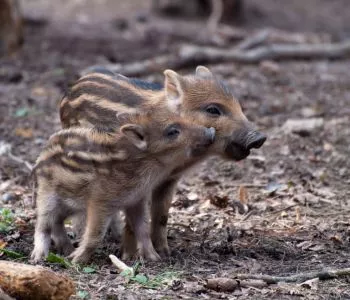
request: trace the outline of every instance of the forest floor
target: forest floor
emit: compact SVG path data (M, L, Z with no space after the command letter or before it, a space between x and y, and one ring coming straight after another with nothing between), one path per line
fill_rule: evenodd
M350 262L350 105L350 60L292 60L266 64L247 65L232 63L207 65L213 72L224 78L231 84L247 116L269 137L264 146L239 164L212 157L180 182L171 210L168 237L172 253L168 259L155 263L144 262L138 271L148 277L147 282L126 282L109 260L108 254L118 254L120 244L108 240L95 252L90 269L63 268L59 263L43 263L53 269L68 275L76 281L77 293L72 299L276 299L350 299L350 277L321 281L310 289L295 283L274 284L261 288L243 287L229 293L213 291L205 287L206 279L217 277L233 277L237 273L252 273L284 276L306 272L349 267ZM67 88L77 77L82 69L94 64L129 62L169 52L182 41L175 38L140 33L137 28L126 27L121 33L120 20L132 20L146 16L146 23L152 19L146 9L146 1L134 1L118 10L116 4L110 3L117 13L108 20L103 20L103 10L61 6L43 8L41 0L35 0L23 8L27 18L24 47L15 57L0 59L0 208L0 247L20 253L28 257L33 246L35 212L31 207L31 183L28 169L22 161L33 164L48 137L60 128L57 104ZM300 32L316 31L329 34L336 39L349 36L347 1L327 1L317 0L303 1L302 10L295 1L285 1L282 8L274 0L258 1L247 1L249 11L242 27L248 30L265 26ZM295 134L285 123L290 119L298 119L297 123L305 128ZM248 208L244 211L237 209L236 202L246 201ZM162 81L162 72L144 78L157 81ZM249 197L244 198L237 193L240 186L244 186ZM194 67L178 71L183 74L194 72ZM308 128L304 121L319 119ZM14 259L5 254L0 254L0 259ZM42 22L46 15L51 22ZM83 1L71 1L82 5Z

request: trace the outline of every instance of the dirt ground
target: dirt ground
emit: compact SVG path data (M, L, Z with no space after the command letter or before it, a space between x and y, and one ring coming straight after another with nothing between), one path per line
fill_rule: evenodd
M212 71L223 77L232 85L247 115L269 137L264 146L242 162L236 163L212 157L180 182L171 211L168 236L172 252L170 258L158 263L144 263L138 271L159 284L153 286L136 283L126 283L109 260L108 255L119 251L119 244L106 240L93 257L93 274L71 268L65 269L58 264L44 263L53 269L68 275L76 281L77 293L72 299L297 299L350 299L349 276L321 282L310 290L297 284L277 284L262 288L241 288L229 293L217 292L205 288L205 279L217 277L232 277L236 273L251 273L283 276L332 268L344 268L350 266L350 203L348 199L350 195L350 59L338 61L321 60L311 61L281 61L276 63L277 71L271 72L263 65L244 65L233 63L209 65ZM22 2L24 13L27 18L24 47L15 57L0 59L0 207L9 208L15 216L15 226L6 232L0 232L0 245L28 256L32 248L35 213L31 206L31 183L28 169L19 159L33 164L47 138L60 127L57 104L66 89L78 76L78 72L89 65L132 61L154 56L158 53L170 52L181 40L142 34L138 26L131 26L129 21L137 19L148 22L152 20L147 1L129 1L122 5L112 1L35 1ZM242 27L249 30L265 27L275 27L292 31L330 33L335 40L350 36L350 11L346 9L347 0L309 0L305 1L247 0L246 20ZM319 118L319 125L293 134L284 125L287 120ZM248 209L242 211L234 204L240 200L238 189L242 184L248 192ZM148 79L162 80L161 74L152 74ZM195 70L177 70L184 75ZM1 259L13 259L1 253Z

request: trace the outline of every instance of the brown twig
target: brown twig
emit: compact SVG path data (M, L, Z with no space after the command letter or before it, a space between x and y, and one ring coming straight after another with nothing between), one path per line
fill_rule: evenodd
M251 279L256 280L262 280L269 284L274 284L280 282L303 282L315 278L319 278L320 280L324 280L337 278L343 276L350 276L350 268L342 268L344 269L326 270L317 271L313 272L301 273L288 276L274 276L259 274L235 274L232 276L236 279L243 280Z

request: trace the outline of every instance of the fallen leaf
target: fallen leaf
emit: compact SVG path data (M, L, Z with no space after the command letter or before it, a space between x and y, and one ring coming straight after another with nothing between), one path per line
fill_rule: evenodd
M33 130L30 128L16 128L15 131L15 135L23 138L32 138L33 136Z
M226 208L228 204L229 200L229 197L226 195L220 196L222 195L210 195L210 203L220 208Z
M320 278L313 278L315 279L311 279L299 284L301 287L313 290L317 290L318 289L319 279Z
M282 218L289 216L287 215L289 214L285 211L282 211L280 215Z
M20 108L16 110L14 115L16 116L14 117L23 117L27 115L28 115L29 111L30 110L26 107L22 107L24 108Z
M77 297L81 299L87 299L89 296L89 292L81 290L80 289L77 293Z
M57 263L61 265L61 266L66 268L71 267L72 267L72 265L69 261L62 257L51 252L50 251L47 257L46 256L46 261L52 263Z
M4 249L6 247L7 243L7 242L0 239L0 249Z
M138 274L135 276L130 278L131 281L134 281L140 284L144 284L148 282L148 278L144 275L142 274Z
M288 185L284 184L281 184L276 182L272 182L268 184L265 189L266 189L265 193L272 195L278 191L284 191L288 189Z
M10 250L4 248L0 248L0 254L1 252L3 253L9 257L11 258L18 259L16 258L21 258L26 257L23 254Z
M249 198L247 189L242 185L240 185L238 192L238 197L241 203L245 204L249 204L248 203Z
M96 272L96 269L91 267L84 267L83 270L83 272L88 274Z
M340 237L342 236L340 236L336 234L336 235L330 237L330 241L331 240L337 243L342 244L343 242L342 238Z
M34 97L47 97L49 95L49 91L46 89L42 87L34 87L31 91L31 96Z

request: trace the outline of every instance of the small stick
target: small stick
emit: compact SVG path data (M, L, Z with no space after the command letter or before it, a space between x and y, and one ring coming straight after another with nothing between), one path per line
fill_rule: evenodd
M252 210L251 211L244 215L244 216L241 220L241 222L243 222L247 220L249 217L250 219L250 216L256 211Z
M22 159L18 157L16 157L10 152L8 152L8 156L13 160L21 164L23 164L30 170L28 171L32 171L33 167L29 162Z
M243 186L249 188L253 188L266 187L266 184L261 184L245 183L234 183L229 185L233 187L238 187Z
M273 212L271 212L267 215L274 215L286 210L290 210L289 209L297 206L300 204L292 204L294 205L290 205L286 207L280 209Z
M328 270L324 270L312 272L302 273L297 274L288 276L274 276L259 274L235 274L232 276L236 279L245 280L247 279L262 280L269 284L274 284L280 282L303 282L315 278L319 278L320 280L324 280L336 278L343 276L350 276L350 268L341 268L343 269Z

